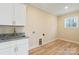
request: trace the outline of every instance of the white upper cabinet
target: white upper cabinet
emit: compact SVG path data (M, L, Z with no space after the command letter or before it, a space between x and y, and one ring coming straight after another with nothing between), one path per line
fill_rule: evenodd
M16 3L11 4L13 3L3 3L1 4L0 5L0 25L11 25L24 26L25 25L26 15L26 6L24 4Z
M13 12L12 4L2 3L0 3L0 25L11 25L12 23L11 24L12 20L12 14L13 16L12 10Z
M14 10L14 14L15 12L14 17L15 24L21 26L19 25L24 26L25 25L26 15L26 6L23 4L14 4L15 9Z

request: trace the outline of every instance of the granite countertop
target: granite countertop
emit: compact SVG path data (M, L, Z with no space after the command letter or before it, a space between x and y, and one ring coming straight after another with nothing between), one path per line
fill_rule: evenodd
M0 43L5 42L17 40L24 39L30 38L29 37L24 35L24 33L20 33L15 36L12 35L14 34L0 34Z
M23 39L28 39L30 37L25 36L27 37L18 37L6 38L4 39L0 38L0 43L11 41Z

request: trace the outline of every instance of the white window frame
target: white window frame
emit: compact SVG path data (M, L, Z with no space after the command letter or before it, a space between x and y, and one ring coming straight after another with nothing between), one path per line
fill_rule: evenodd
M67 17L64 21L64 28L78 28L79 24L79 18L76 16L70 16L72 17ZM67 20L71 19L69 18L75 18L76 20L75 21L77 25L75 26L77 27L67 27L67 22L66 24Z

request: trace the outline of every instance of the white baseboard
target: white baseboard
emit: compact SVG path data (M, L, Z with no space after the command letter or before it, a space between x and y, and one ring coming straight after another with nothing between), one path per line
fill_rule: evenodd
M57 40L58 39L54 39L52 40L51 40L42 44L43 45L36 45L29 48L29 50L42 46L50 42Z
M42 46L46 44L54 41L58 39L56 38L54 39L49 41L42 44Z
M57 39L62 40L74 43L79 44L79 42L73 40L69 40L64 38L59 38Z
M56 38L52 40L47 42L43 43L41 46L45 45L46 44L53 41L58 40L62 40L74 43L79 44L79 42L73 40L69 40L64 38ZM36 45L34 46L29 48L29 50L33 49L34 48L40 47L40 46L40 45Z

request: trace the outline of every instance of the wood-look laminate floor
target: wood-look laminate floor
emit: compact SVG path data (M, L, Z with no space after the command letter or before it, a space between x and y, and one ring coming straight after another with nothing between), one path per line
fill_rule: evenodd
M62 40L58 40L51 42L40 47L36 48L33 49L29 51L29 54L32 55L79 55L79 44L74 43Z

